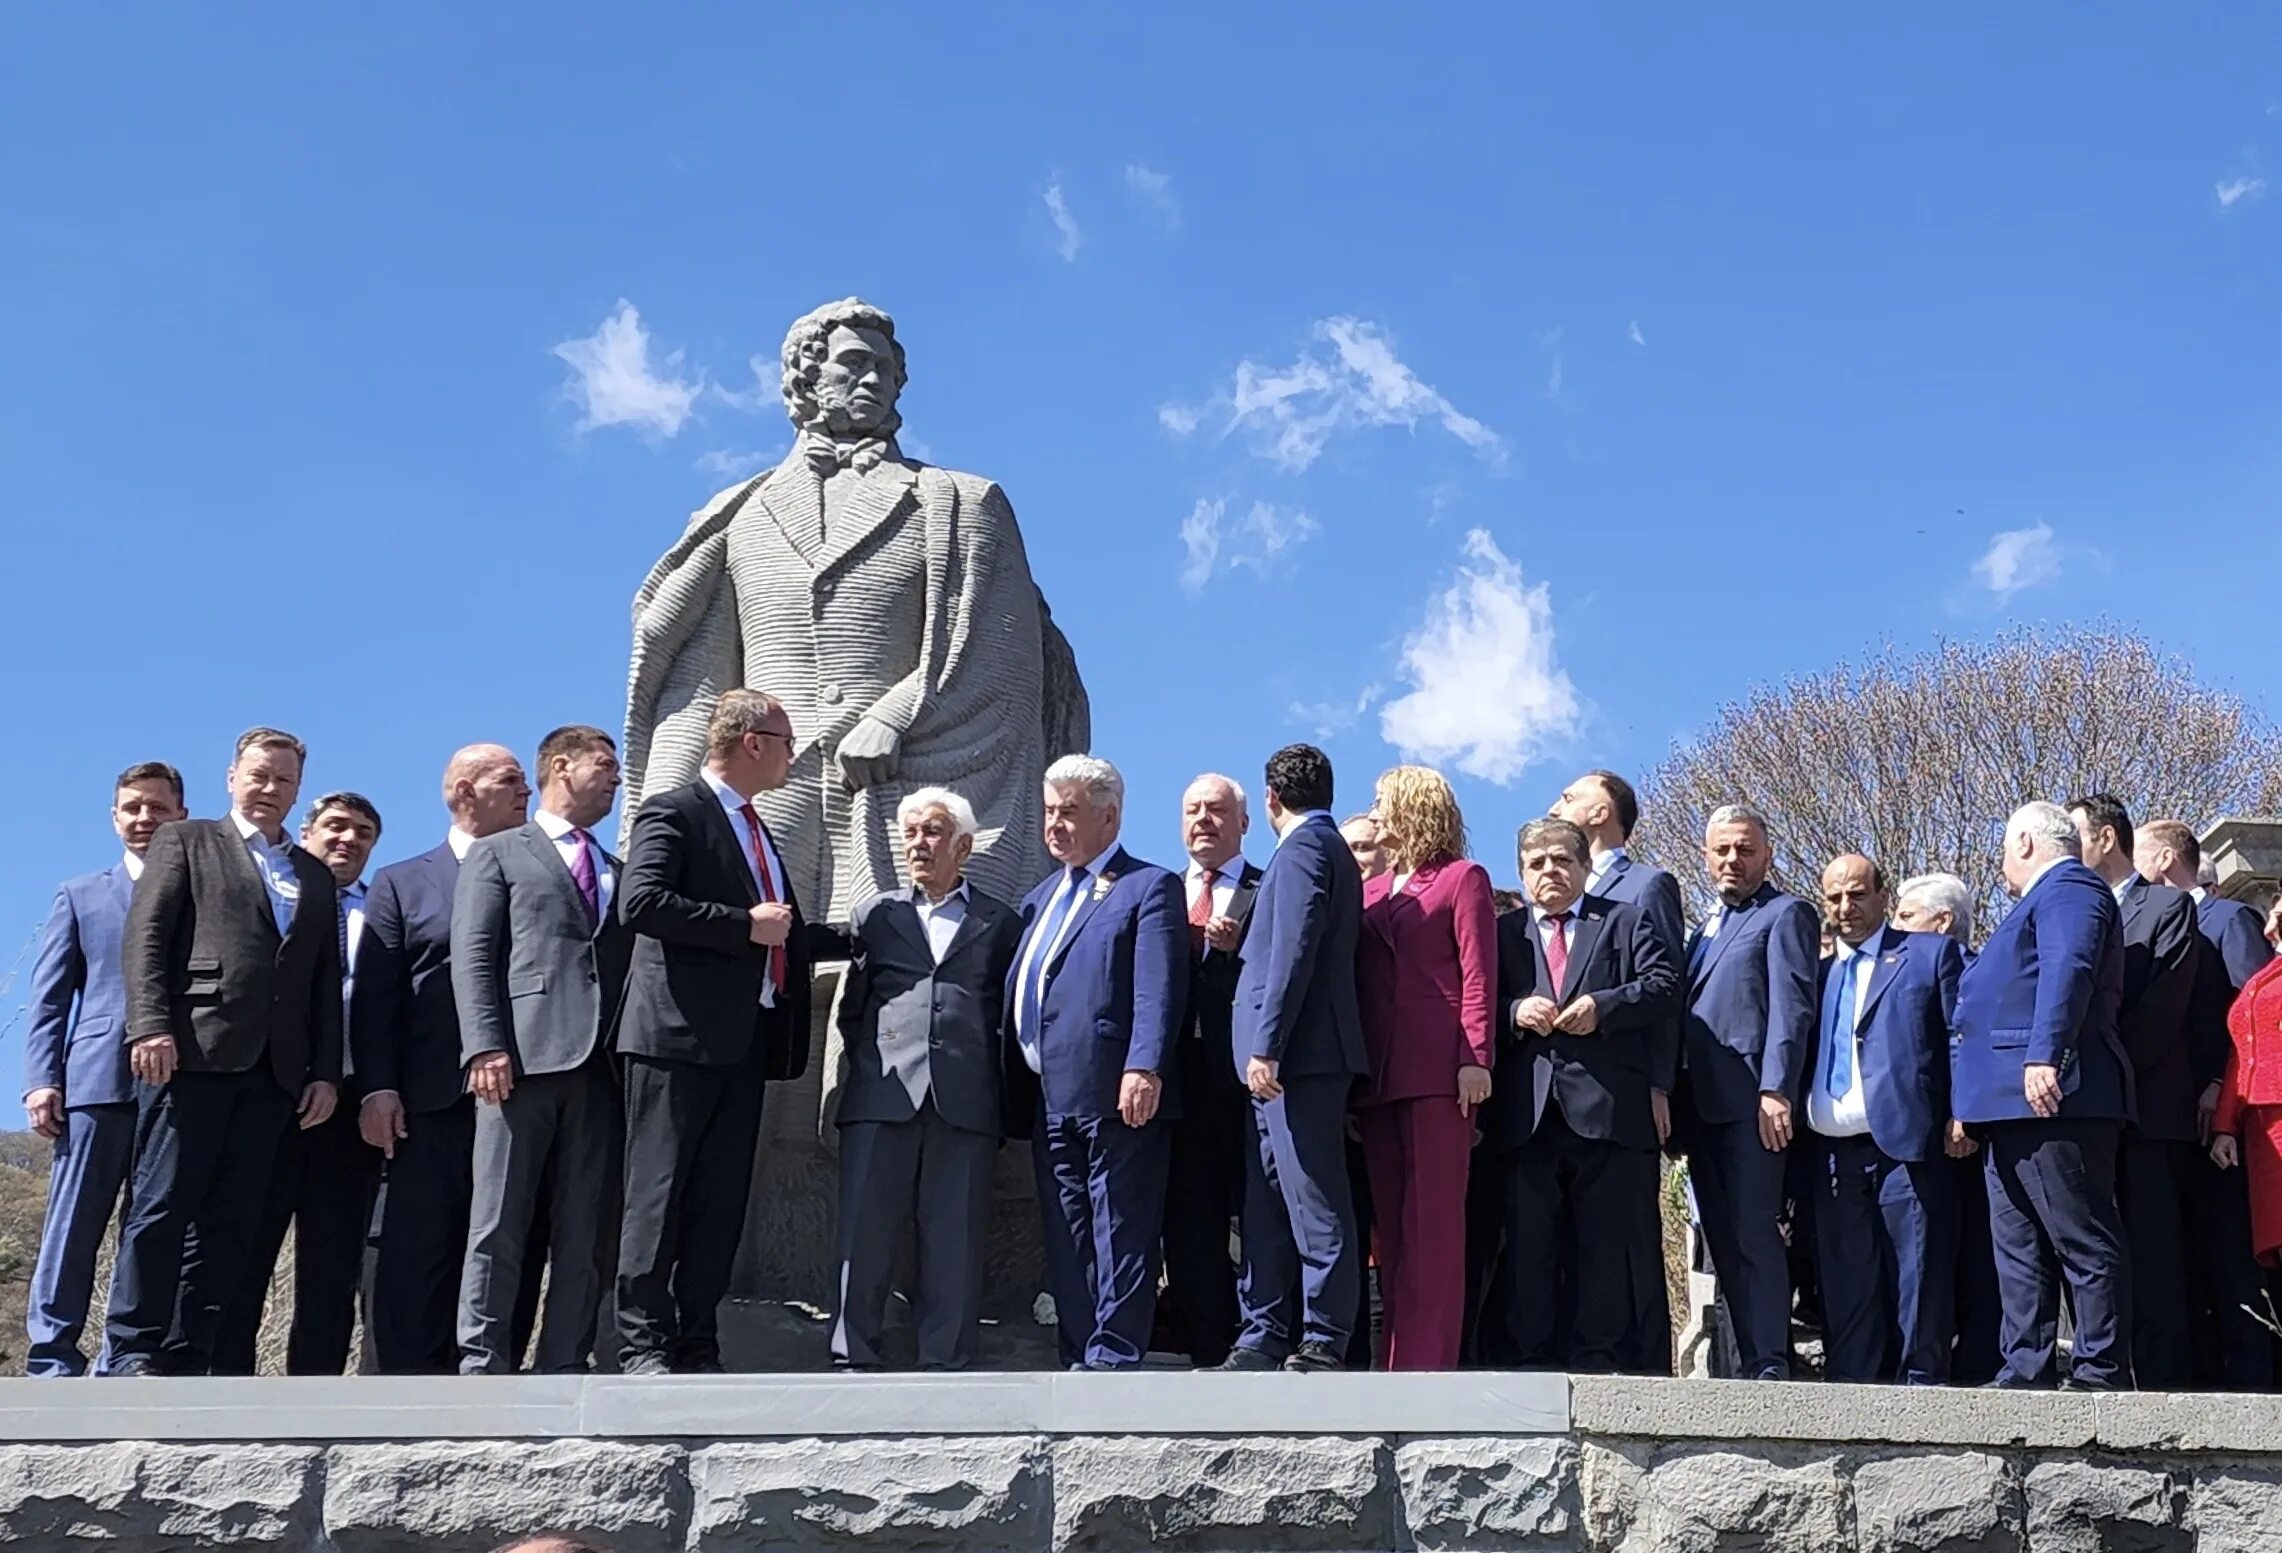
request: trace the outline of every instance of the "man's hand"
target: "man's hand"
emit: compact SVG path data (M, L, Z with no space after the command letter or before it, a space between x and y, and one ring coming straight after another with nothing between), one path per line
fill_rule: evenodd
M1515 1024L1518 1029L1538 1034L1550 1034L1561 1013L1560 1007L1550 999L1534 995L1520 1001L1515 1012Z
M338 1100L338 1089L331 1081L315 1080L306 1085L301 1095L297 1109L301 1130L308 1130L323 1124L334 1113Z
M1944 1143L1944 1151L1948 1158L1960 1159L1972 1156L1978 1149L1978 1143L1967 1134L1961 1121L1952 1119L1947 1128Z
M62 1136L64 1110L63 1093L60 1088L49 1086L32 1090L25 1096L24 1103L28 1119L33 1129L42 1137L53 1140Z
M136 1079L155 1086L163 1086L169 1082L177 1069L178 1051L172 1035L154 1035L137 1040L130 1049L130 1067Z
M2198 1113L2197 1120L2199 1141L2209 1143L2212 1139L2213 1122L2220 1097L2221 1085L2214 1081L2204 1089L2198 1099Z
M1129 1070L1122 1077L1119 1099L1119 1114L1128 1126L1138 1128L1147 1124L1156 1114L1161 1098L1161 1079L1153 1072Z
M2210 1157L2214 1165L2221 1169L2234 1168L2239 1162L2239 1144L2234 1134L2220 1133L2210 1140Z
M393 1090L378 1092L366 1097L361 1103L359 1117L359 1133L367 1144L380 1150L388 1160L393 1160L395 1145L408 1136L406 1114L399 1095Z
M892 726L865 716L851 729L838 746L837 757L843 773L844 784L851 792L882 785L893 779L900 764L901 733Z
M469 1090L480 1102L497 1105L510 1096L514 1085L512 1061L504 1050L481 1053L469 1063L468 1070Z
M1233 918L1215 915L1205 925L1204 934L1207 945L1214 950L1224 953L1231 953L1237 948L1241 935L1241 925Z
M2057 1115L2063 1098L2057 1068L2053 1064L2024 1064L2023 1073L2024 1096L2034 1112L2040 1117L2048 1118Z
M1591 1035L1597 1028L1597 1004L1592 994L1583 994L1560 1012L1552 1027L1558 1032L1575 1036Z
M1650 1107L1660 1149L1669 1143L1671 1130L1670 1101L1667 1091L1651 1088L1650 1093Z
M1279 1064L1275 1061L1254 1056L1248 1062L1246 1072L1246 1086L1255 1098L1264 1101L1274 1100L1282 1094L1282 1087L1278 1079Z
M1460 1067L1456 1073L1458 1105L1462 1116L1469 1115L1489 1100L1492 1090L1492 1075L1488 1068L1469 1064Z
M1784 1096L1774 1093L1762 1093L1760 1100L1759 1133L1763 1147L1771 1152L1781 1152L1789 1146L1792 1138L1792 1110L1790 1102Z
M749 936L752 943L763 947L774 948L787 943L792 922L791 906L780 902L764 902L749 908L750 926Z

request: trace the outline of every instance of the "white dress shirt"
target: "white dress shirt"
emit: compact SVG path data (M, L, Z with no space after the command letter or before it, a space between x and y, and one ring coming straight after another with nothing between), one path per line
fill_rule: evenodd
M1842 939L1836 940L1835 955L1829 974L1854 976L1854 1024L1845 1034L1850 1043L1850 1086L1844 1095L1835 1099L1828 1094L1829 1052L1817 1041L1819 1058L1808 1086L1808 1123L1815 1132L1828 1137L1862 1136L1870 1131L1861 1059L1860 1025L1878 958L1875 952L1883 933L1875 933L1860 946L1850 946ZM1822 1014L1818 1001L1817 1016L1819 1037Z
M144 859L140 854L128 850L123 852L122 862L131 883L139 882L144 866Z
M343 1077L351 1077L354 1073L353 1055L346 1037L354 980L354 967L366 919L367 884L362 879L338 891L338 904L345 917L346 958L342 968L343 1030Z
M472 834L454 825L447 832L447 844L456 860L463 862L476 839Z
M288 932L299 900L300 884L287 851L291 843L283 840L274 844L250 821L233 809L230 816L246 845L270 899L277 928L281 936Z
M937 965L941 964L967 914L969 886L964 879L940 901L931 901L923 888L914 885L912 897L933 958Z
M725 810L757 894L763 900L786 904L789 898L781 860L763 825L760 831L760 849L765 855L767 870L767 888L753 855L754 832L742 813L751 801L724 782L708 765L700 773ZM771 1008L776 1006L777 990L773 976L764 968L760 999L761 1006Z
M1211 913L1215 916L1228 916L1245 864L1240 853L1215 872ZM1192 914L1203 885L1203 866L1192 859L1185 873L1186 900Z
M1584 889L1584 894L1598 894L1601 885L1613 867L1626 859L1627 854L1621 846L1593 856Z
M554 844L566 868L575 875L580 843L572 837L573 825L565 818L542 808L536 814L535 821ZM615 872L608 862L598 841L588 831L586 845L591 848L597 883L598 918L607 920L615 894Z
M1035 933L1021 960L1016 986L1015 1011L1019 1049L1031 1071L1042 1074L1042 1055L1037 1032L1025 1027L1024 1015L1028 1002L1022 991L1038 979L1041 1008L1044 995L1043 981L1057 951L1083 907L1071 909L1059 923L1051 943L1043 943ZM1073 875L1066 866L1037 921L1041 923L1054 920L1069 895ZM1120 843L1114 838L1107 848L1082 866L1086 889L1095 889L1103 865L1116 854Z

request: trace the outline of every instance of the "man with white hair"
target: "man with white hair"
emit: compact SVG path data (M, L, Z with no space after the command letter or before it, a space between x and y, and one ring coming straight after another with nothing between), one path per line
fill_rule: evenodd
M965 1369L975 1357L993 1162L1003 1130L998 1034L1020 923L1013 907L972 886L963 876L978 825L971 805L955 791L926 786L903 797L896 816L912 886L875 896L857 909L849 926L851 971L837 1011L850 1068L838 1102L840 1181L837 1313L830 1344L835 1365L858 1370L883 1367L882 1335L899 1246L916 1225L917 1257L912 1303L920 1369Z
M1044 840L1060 867L1022 902L1023 931L1007 993L1011 1126L1027 1128L1033 1143L1049 1285L1057 1309L1062 1362L1073 1369L1126 1369L1142 1363L1153 1326L1169 1148L1168 1116L1178 1114L1178 1087L1168 1090L1185 1001L1188 963L1186 919L1179 876L1134 857L1119 845L1125 782L1113 764L1074 754L1053 762L1044 775Z
M2004 827L2002 868L2007 888L2020 900L1961 979L1954 1022L1953 1103L1958 1119L1981 1132L2002 1309L2000 1388L2044 1388L2055 1379L2059 1274L2068 1283L2075 1326L2070 1389L2127 1389L2132 1385L2130 1288L2121 1215L2114 1192L2121 1127L2132 1117L2131 1070L2117 1031L2125 975L2120 909L2111 887L2079 860L2083 844L2069 812L2054 803L2032 802L2015 811Z
M1961 878L1951 873L1935 872L1908 878L1896 889L1894 923L1905 931L1937 933L1954 939L1970 963L1974 953L1970 942L1974 918L1972 890Z

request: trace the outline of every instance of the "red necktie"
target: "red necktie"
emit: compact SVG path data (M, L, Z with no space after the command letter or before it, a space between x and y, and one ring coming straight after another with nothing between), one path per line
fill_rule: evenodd
M777 899L773 886L762 825L753 805L748 801L739 809L747 826L762 903L775 903ZM787 951L785 945L771 946L768 952L768 976L781 997L787 986Z
M1196 900L1192 903L1188 918L1193 952L1201 954L1206 946L1205 928L1214 915L1213 902L1217 873L1212 868L1200 869L1200 890Z
M1552 986L1547 990L1554 1001L1558 1001L1566 979L1569 952L1564 929L1572 914L1565 911L1547 915L1544 920L1547 930L1544 942L1545 957Z

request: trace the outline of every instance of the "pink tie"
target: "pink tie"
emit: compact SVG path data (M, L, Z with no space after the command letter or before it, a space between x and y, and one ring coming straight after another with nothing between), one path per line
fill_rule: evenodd
M1568 965L1568 946L1566 940L1565 926L1572 914L1565 911L1546 916L1545 956L1551 983L1550 994L1557 1001L1565 984Z
M576 846L572 870L574 882L588 910L590 922L598 924L600 920L600 907L598 879L591 838L583 829L573 827L568 834Z
M764 903L774 903L776 899L763 838L764 832L755 807L749 802L741 806L740 813L746 822L761 896ZM787 986L787 958L785 946L779 944L768 949L768 974L772 984L781 994Z

